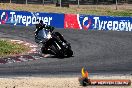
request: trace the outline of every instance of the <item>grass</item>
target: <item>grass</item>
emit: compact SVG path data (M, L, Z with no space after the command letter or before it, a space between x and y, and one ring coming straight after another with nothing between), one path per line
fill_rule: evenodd
M0 3L0 9L9 10L27 11L36 12L45 12L60 13L64 13L79 14L97 15L103 15L118 16L132 16L132 5L130 4L118 5L118 10L114 9L117 7L114 5L80 5L79 9L77 6L78 5L70 5L70 8L63 7L59 8L61 7L57 7L53 4L47 5L40 5L26 4L28 5L22 4L16 4L4 3Z
M0 57L4 57L13 55L22 54L24 52L28 51L29 49L30 48L21 44L12 43L12 42L5 40L0 40Z

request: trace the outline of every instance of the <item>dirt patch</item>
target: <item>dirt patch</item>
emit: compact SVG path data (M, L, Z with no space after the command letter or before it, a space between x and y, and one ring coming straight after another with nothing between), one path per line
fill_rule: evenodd
M80 85L78 79L78 77L54 77L50 76L52 77L16 77L4 78L0 78L0 88L84 88L81 86ZM132 76L105 76L93 75L95 76L90 76L91 79L130 79L132 82ZM88 87L84 87L86 88L132 88L132 86L86 86Z

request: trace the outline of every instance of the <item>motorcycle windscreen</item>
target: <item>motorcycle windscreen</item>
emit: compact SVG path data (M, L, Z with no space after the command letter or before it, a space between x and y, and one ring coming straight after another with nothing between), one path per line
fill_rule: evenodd
M44 29L40 30L38 33L38 37L39 39L43 39L47 38L47 34L50 32Z

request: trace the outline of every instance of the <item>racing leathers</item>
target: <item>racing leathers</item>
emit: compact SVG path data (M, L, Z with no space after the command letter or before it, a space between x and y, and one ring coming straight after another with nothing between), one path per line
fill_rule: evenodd
M43 45L41 49L43 49L42 52L42 53L46 53L50 45L55 41L56 37L59 36L59 38L63 41L61 42L67 43L66 39L65 41L64 38L61 36L62 35L57 32L54 32L57 36L52 36L54 38L48 38L48 36L49 32L47 31L53 31L54 27L50 26L47 26L44 24L43 23L41 20L39 24L36 24L35 37L35 42L37 43L41 43L42 41ZM39 33L42 29L43 35L43 37L40 37Z
M42 50L43 48L43 53L47 51L48 48L52 42L53 41L47 41L49 40L48 36L48 32L49 34L47 27L49 27L44 24L43 23L41 20L40 23L36 24L36 30L34 31L35 33L35 42L38 43L43 43ZM42 31L42 36L40 32L40 31Z

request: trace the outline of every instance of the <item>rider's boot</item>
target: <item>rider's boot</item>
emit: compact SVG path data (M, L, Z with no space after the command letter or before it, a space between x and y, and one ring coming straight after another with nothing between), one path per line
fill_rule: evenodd
M41 49L42 53L47 54L48 53L48 49L46 48L45 44L44 44Z

